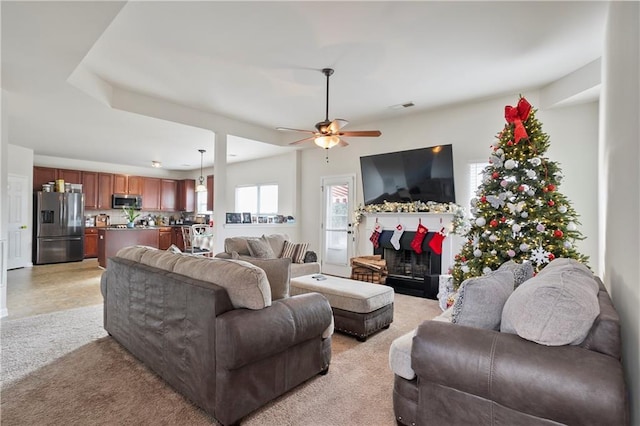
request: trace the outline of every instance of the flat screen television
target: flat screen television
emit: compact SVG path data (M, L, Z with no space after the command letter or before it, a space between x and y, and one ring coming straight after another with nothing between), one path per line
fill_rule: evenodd
M455 202L454 177L453 166L452 145L441 145L432 147L360 157L364 199L365 205L383 203L385 200L389 202L413 202L417 201L426 202L431 201L443 203Z

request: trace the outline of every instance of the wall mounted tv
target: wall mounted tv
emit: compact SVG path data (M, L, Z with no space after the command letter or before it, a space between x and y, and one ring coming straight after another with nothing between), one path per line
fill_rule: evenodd
M385 200L389 202L412 202L419 201L426 202L431 201L444 203L449 202L455 202L454 178L452 149L452 145L441 145L432 147L367 156L360 157L364 198L365 205L383 203Z

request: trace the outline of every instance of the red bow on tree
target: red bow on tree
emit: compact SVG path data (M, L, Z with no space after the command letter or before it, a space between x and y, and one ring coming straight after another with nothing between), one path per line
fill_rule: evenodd
M525 98L521 97L518 103L517 107L507 106L505 108L505 118L508 123L514 123L515 126L514 131L514 141L517 145L520 139L529 138L524 127L523 122L528 118L531 108L531 106Z

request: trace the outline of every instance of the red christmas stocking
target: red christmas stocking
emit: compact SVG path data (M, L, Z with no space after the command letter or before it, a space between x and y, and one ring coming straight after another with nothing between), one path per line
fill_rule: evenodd
M421 254L422 252L422 244L425 237L428 231L428 229L420 223L418 226L415 236L410 244L412 248L417 254Z
M443 228L438 232L434 234L434 235L429 242L429 245L433 252L437 254L437 255L441 255L442 251L442 245L444 238L445 240L444 228Z
M379 223L376 223L374 230L372 234L369 239L372 243L374 248L378 248L379 246L379 240L380 236L381 226Z

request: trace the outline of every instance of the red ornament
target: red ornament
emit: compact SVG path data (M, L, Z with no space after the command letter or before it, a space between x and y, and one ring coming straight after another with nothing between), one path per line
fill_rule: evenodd
M526 189L525 188L523 185L520 185L518 188L519 191L522 192Z
M494 219L490 221L490 226L493 227L497 227L498 225L498 224L497 220Z
M508 141L507 144L507 146L513 146L514 142L513 144L513 141Z
M555 255L552 253L550 253L549 256L549 260L551 261L555 259Z
M486 196L482 196L481 198L481 202L484 203L488 202L487 201Z
M555 190L556 189L555 185L551 184L550 183L547 187L548 191L552 191L551 192Z
M504 217L501 217L500 221L503 223L507 222L506 221L506 217L502 216Z
M549 200L547 204L552 207L556 204L555 203L553 200Z
M455 260L459 260L460 259L460 255L458 254L457 253L454 257Z
M546 192L544 193L548 192L548 188L547 187L543 187L543 192Z
M558 229L554 231L553 235L557 238L562 238L564 234L562 230Z
M493 172L492 177L494 179L498 179L500 175L499 174L498 172Z
M462 256L460 260L463 262L466 262L467 260L465 256Z

